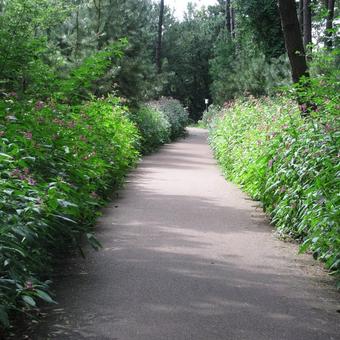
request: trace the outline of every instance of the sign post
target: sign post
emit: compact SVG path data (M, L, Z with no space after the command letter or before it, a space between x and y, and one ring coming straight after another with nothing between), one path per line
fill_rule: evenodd
M208 113L208 109L209 99L206 98L205 101L206 106L206 110Z

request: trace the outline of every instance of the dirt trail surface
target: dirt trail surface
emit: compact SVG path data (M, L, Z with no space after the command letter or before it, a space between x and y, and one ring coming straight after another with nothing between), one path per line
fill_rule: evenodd
M340 339L339 297L328 281L327 275L307 256L297 256L297 246L276 240L261 209L235 186L226 182L215 163L206 141L207 132L199 129L190 129L189 137L176 143L163 147L160 152L144 158L139 167L129 176L127 185L116 200L106 209L97 226L99 239L104 246L100 252L89 252L87 260L77 259L70 260L65 271L54 277L59 304L50 308L49 315L37 328L32 338L36 340L56 339L141 340L247 340L288 340Z

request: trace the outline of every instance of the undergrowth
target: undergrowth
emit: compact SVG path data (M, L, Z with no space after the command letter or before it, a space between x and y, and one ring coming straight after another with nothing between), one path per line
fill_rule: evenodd
M120 104L119 99L111 97L105 100L100 99L74 107L40 102L19 102L9 98L0 102L0 216L1 223L0 234L0 317L3 325L9 326L8 312L21 311L26 312L35 307L39 298L49 302L53 301L48 293L48 274L54 253L71 245L78 248L80 236L85 234L94 247L99 247L93 235L92 225L97 215L96 211L104 202L113 187L120 185L128 169L136 164L139 156L136 146L139 141L139 133L134 124L130 122L126 115L126 108Z
M210 141L216 157L227 179L238 184L255 199L262 201L274 224L282 235L287 235L301 242L301 251L311 251L316 258L325 262L327 268L335 275L339 275L340 261L339 197L338 193L340 168L339 163L339 120L336 114L336 95L330 100L319 101L319 112L315 112L307 119L301 119L299 108L290 100L282 97L238 100L219 111L204 118L210 126Z

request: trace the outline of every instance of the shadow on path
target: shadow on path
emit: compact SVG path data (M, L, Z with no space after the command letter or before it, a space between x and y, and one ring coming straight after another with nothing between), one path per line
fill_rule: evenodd
M86 261L76 258L69 260L63 273L55 274L55 284L60 306L48 307L50 314L37 328L32 338L36 340L56 339L141 340L220 340L245 339L312 340L339 339L339 316L336 312L338 295L332 291L325 275L316 270L306 270L313 263L309 256L296 257L296 246L276 240L262 210L234 186L226 182L220 174L206 144L206 132L193 128L188 139L164 147L159 153L145 158L138 169L130 175L127 187L121 191L117 200L104 210L98 225L98 236L104 246L100 252L89 252Z

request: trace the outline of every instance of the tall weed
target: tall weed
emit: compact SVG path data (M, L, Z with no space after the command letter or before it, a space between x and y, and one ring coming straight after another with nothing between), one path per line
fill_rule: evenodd
M14 97L0 101L0 272L0 322L5 326L9 326L8 315L16 311L28 311L35 308L39 299L52 302L49 292L47 277L52 263L52 255L70 246L79 247L80 237L85 234L93 247L99 247L91 228L97 215L96 211L103 203L114 186L120 185L128 169L136 164L139 154L136 148L139 142L139 134L137 128L127 117L126 110L118 98L111 97L107 99L100 99L78 106L61 105L51 102L17 102Z
M313 118L304 120L300 117L300 111L294 103L282 97L272 99L266 98L258 99L236 100L233 105L223 109L221 115L216 117L210 131L210 143L227 179L239 184L254 198L262 201L266 210L270 215L279 232L301 241L301 251L311 251L315 257L323 261L332 272L339 274L340 260L339 197L338 193L340 168L339 163L339 121L334 112L333 102L323 105L322 114L315 112Z

